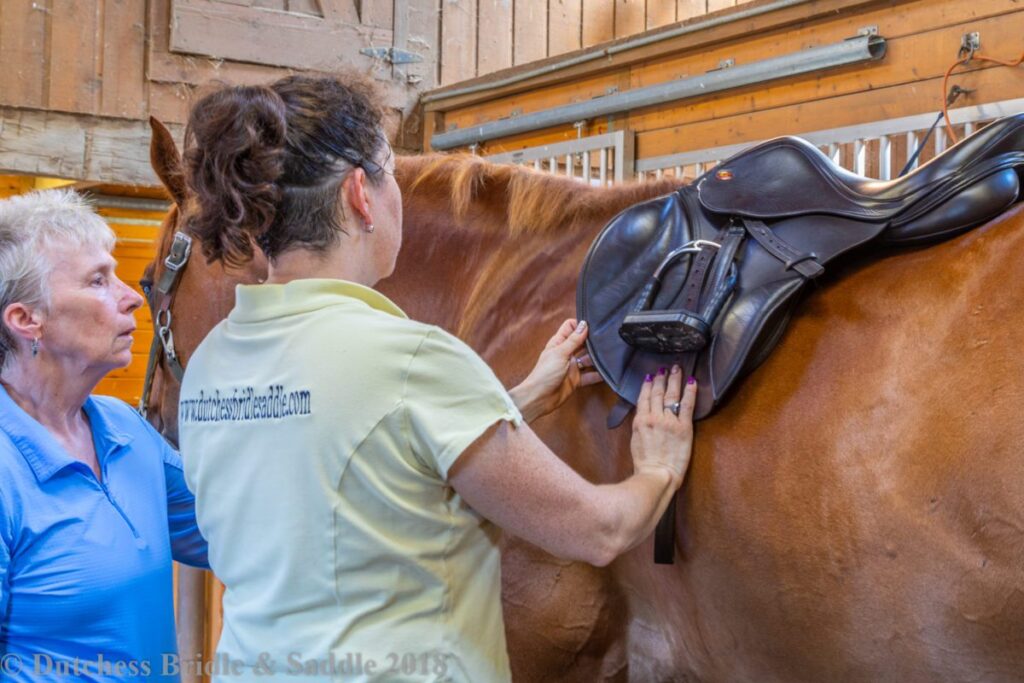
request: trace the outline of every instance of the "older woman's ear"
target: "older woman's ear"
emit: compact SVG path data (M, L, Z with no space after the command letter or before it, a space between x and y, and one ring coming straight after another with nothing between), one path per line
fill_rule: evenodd
M24 340L29 343L41 337L42 315L18 301L7 306L2 313L2 322L13 335Z

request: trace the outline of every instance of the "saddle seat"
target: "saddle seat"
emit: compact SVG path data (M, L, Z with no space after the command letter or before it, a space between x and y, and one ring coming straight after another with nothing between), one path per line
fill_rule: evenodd
M646 374L677 362L700 381L696 418L704 418L720 405L739 379L762 362L781 338L802 289L835 259L864 245L923 243L960 233L1000 214L1020 198L1019 168L1024 167L1024 114L995 121L904 177L886 183L861 177L840 168L811 144L793 136L774 139L738 154L674 193L632 206L615 217L595 239L584 262L577 289L577 314L591 325L587 348L599 373L622 400L609 417L609 427L620 423L632 406ZM702 329L700 334L678 337L666 333L685 323Z

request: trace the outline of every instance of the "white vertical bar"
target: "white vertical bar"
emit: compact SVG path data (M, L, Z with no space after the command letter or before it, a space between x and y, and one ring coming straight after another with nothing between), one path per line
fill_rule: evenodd
M553 174L557 174L558 170L558 166L557 159L553 156L549 158L549 172Z
M582 178L585 183L589 185L591 177L590 158L590 151L585 149L582 153Z
M682 179L684 176L683 167L678 165L673 168L674 177L677 179Z
M705 166L704 162L697 162L694 167L695 178L701 176L705 171Z
M608 148L602 147L599 152L599 177L600 185L603 186L607 185L607 176L608 154Z
M828 157L837 165L842 166L842 147L837 143L831 143L828 147Z
M919 147L919 139L916 131L911 131L906 134L907 142L907 162L912 157ZM920 161L915 160L910 170L916 169Z
M570 178L574 178L574 154L570 153L565 155L566 172L566 176Z
M664 169L662 168L657 168L655 174L655 179L658 180L662 179L664 174Z
M538 158L533 161L533 168L538 171L542 169L542 164L540 159Z
M879 155L880 178L883 180L890 180L892 177L892 147L889 135L884 135L880 138Z
M854 160L855 166L853 170L858 175L864 176L866 172L866 145L864 139L856 139L854 145Z
M934 138L935 140L935 155L937 156L945 151L947 142L946 131L944 125L936 127Z
M974 132L974 122L970 121L964 123L964 129L965 137L972 135Z

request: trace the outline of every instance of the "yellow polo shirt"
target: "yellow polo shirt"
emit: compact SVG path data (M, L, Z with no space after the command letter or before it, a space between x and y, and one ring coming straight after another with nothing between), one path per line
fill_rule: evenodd
M469 507L446 481L448 470L466 447L500 419L520 425L522 417L492 370L466 345L440 328L411 321L399 308L377 291L344 281L304 279L281 285L238 286L234 311L212 331L189 360L179 405L180 442L187 484L195 494L198 524L209 543L210 566L225 586L223 631L217 651L215 681L267 680L267 673L309 681L456 681L474 683L511 680L501 611L498 530Z

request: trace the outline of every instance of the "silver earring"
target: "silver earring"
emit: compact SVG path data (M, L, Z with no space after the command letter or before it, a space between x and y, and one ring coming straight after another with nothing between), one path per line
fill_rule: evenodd
M373 233L374 231L374 225L371 223L367 225L367 230L369 233Z
M31 351L32 357L38 356L39 348L39 338L33 338L31 345Z

